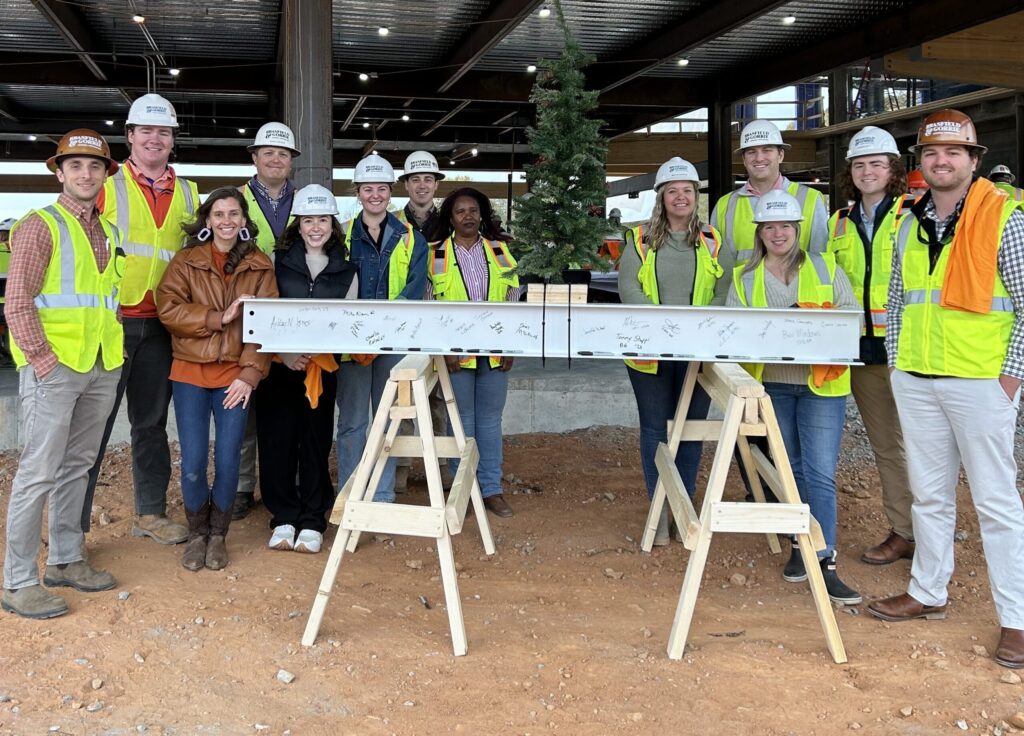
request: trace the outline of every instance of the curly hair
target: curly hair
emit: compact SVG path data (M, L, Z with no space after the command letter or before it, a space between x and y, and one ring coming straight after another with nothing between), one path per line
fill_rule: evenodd
M889 177L885 192L888 197L894 198L908 192L907 177L907 169L901 157L890 155L886 155L890 162ZM860 202L861 194L854 184L851 171L851 162L847 161L838 175L836 183L842 197L849 201Z
M234 187L222 187L211 192L197 210L194 221L182 225L182 229L187 238L184 248L190 248L205 244L213 235L207 236L207 240L200 240L199 235L207 226L207 221L214 204L220 200L233 199L238 203L245 219L244 227L248 230L250 236L249 240L237 240L228 255L224 268L225 274L232 274L243 258L256 249L255 241L258 231L257 226L250 220L248 205L243 195Z
M429 235L430 242L437 242L445 240L453 234L454 228L452 221L452 217L455 201L461 197L468 197L473 199L477 202L481 215L480 233L489 240L500 240L501 236L493 221L493 209L489 198L479 190L471 187L463 187L453 191L446 196L440 208L436 227Z

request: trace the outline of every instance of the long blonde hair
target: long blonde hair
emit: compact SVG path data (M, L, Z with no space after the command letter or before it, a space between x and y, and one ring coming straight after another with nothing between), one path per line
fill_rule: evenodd
M799 244L801 222L792 223L795 232L794 239L794 244L790 251L783 259L784 272L788 283L796 275L803 263L805 255ZM759 223L756 228L752 257L745 266L743 273L751 272L757 268L764 259L767 253L762 237L762 231L767 223Z
M663 204L664 193L666 190L664 186L658 191L652 214L646 226L646 233L644 239L649 249L658 250L666 241L670 232L668 217ZM688 182L694 185L695 197L694 211L690 216L687 228L687 242L692 245L697 244L703 225L700 220L697 209L699 202L699 188L694 182Z

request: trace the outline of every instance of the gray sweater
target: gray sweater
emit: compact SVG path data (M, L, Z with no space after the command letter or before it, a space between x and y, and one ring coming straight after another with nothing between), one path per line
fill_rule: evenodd
M798 288L798 279L794 278L787 286L765 268L765 289L768 308L788 308L797 302ZM767 382L806 385L808 370L805 365L786 363L788 364L766 364L762 378L763 384ZM837 265L833 285L834 299L833 303L836 308L850 308L855 309L859 307L851 284L846 274ZM730 286L725 306L734 307L743 307L730 277Z
M658 251L656 266L660 303L668 305L690 305L697 263L696 248L688 242L686 232L673 232ZM649 304L650 300L644 294L638 276L642 264L633 242L631 230L627 232L619 267L619 293L621 302L625 304ZM712 305L723 306L727 294L735 256L731 251L727 256L724 246L719 252L719 262L724 270L723 275L717 282Z

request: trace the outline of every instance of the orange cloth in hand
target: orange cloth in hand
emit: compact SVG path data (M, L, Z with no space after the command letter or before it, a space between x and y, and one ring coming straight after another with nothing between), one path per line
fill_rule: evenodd
M319 354L312 357L306 367L305 394L313 410L318 407L319 399L322 394L322 371L334 372L338 370L338 365L332 354Z
M997 255L1000 237L999 224L1007 195L984 178L976 180L970 189L956 231L953 237L941 294L940 305L945 308L984 314L990 313L997 270Z
M377 357L376 354L350 354L350 357L353 361L362 366L366 366L373 362L373 360Z
M848 370L848 366L842 365L811 365L812 380L815 387L819 388L827 382L838 378ZM799 308L824 309L828 309L835 308L832 302L827 301L822 303L798 302Z

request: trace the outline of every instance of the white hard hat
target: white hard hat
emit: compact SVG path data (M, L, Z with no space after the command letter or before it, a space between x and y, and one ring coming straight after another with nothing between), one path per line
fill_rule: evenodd
M250 153L263 146L286 148L291 151L294 157L300 156L300 151L296 148L294 134L288 126L277 122L268 122L261 126L257 132L253 142L247 149Z
M126 123L130 125L155 126L175 128L179 127L175 110L172 104L166 98L154 93L148 93L136 99L131 105Z
M738 154L747 148L765 145L776 145L788 150L792 145L784 143L779 128L769 120L754 120L745 126L740 134L739 147L733 151Z
M437 180L441 180L446 177L440 170L437 160L432 154L426 151L413 151L406 159L403 168L403 174L398 177L400 181L404 181L413 174L424 173L433 174Z
M896 142L893 136L883 129L873 126L866 126L850 139L846 156L847 162L857 157L870 155L885 154L899 157L900 153Z
M782 189L773 189L761 196L754 209L754 215L753 222L757 223L778 222L798 222L802 220L802 213L800 205L794 197Z
M0 231L10 231L17 222L14 218L8 218L0 222Z
M994 176L1001 175L1009 177L1009 183L1013 183L1015 181L1015 177L1009 167L1003 164L995 165L989 173L989 178Z
M662 185L672 181L686 181L700 184L700 178L694 166L689 162L679 157L673 157L659 167L655 179L654 190L658 191Z
M337 204L333 193L327 188L317 184L310 184L295 192L292 205L291 215L297 217L306 216L327 215L336 216L338 212Z
M359 161L355 168L353 179L354 184L371 183L385 183L392 184L396 181L393 166L385 159L378 154L373 153Z

